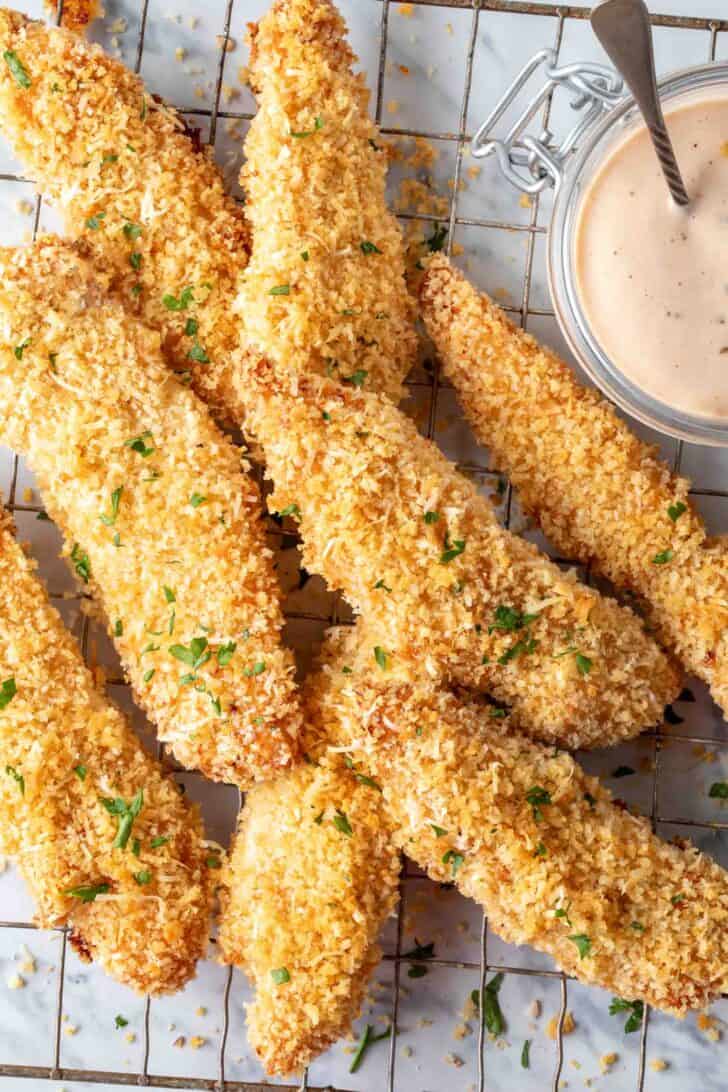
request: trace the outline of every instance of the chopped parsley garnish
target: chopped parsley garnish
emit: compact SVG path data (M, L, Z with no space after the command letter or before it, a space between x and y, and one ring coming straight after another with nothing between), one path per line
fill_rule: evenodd
M294 503L287 506L279 512L280 517L284 517L288 516L300 519L301 513L298 505Z
M208 868L213 869L219 869L222 867L222 863L219 857L211 855L206 858L206 864Z
M202 505L206 502L208 498L206 496L193 492L189 499L189 503L192 507L196 509Z
M361 388L363 387L368 375L367 371L363 369L358 369L347 377L343 377L343 382L348 383L357 388Z
M381 579L376 582L374 586L374 590L378 590L380 589L385 591L388 593L392 593L392 588L387 585L383 579Z
M118 516L120 502L124 487L119 485L111 494L111 515L101 514L99 518L105 526L114 526Z
M682 502L677 502L677 503L670 505L667 510L668 515L671 521L674 523L687 511L687 505Z
M579 953L580 959L583 959L591 953L592 942L589 936L585 934L574 934L567 937L576 947Z
M129 1021L121 1015L116 1015L115 1020L115 1026L118 1030L127 1026L128 1026Z
M724 781L719 781L712 784L709 791L709 797L715 799L728 799L728 783Z
M78 577L84 584L88 584L91 573L90 561L86 552L82 550L78 543L74 543L70 555L73 566Z
M197 341L195 341L187 354L189 359L190 359L197 363L206 364L211 362L205 350Z
M140 120L145 121L147 114L147 105L146 96L142 96L142 100L140 110Z
M337 809L332 821L337 830L348 837L353 836L353 830L345 813L339 809Z
M17 346L13 350L15 358L20 361L22 360L24 351L29 345L31 341L30 337L27 338Z
M639 1030L642 1024L644 1013L644 1004L642 1000L631 1001L620 998L613 998L609 1007L609 1015L615 1015L625 1013L630 1013L624 1027L624 1031L628 1034Z
M129 254L129 261L131 266L135 271L139 271L141 266L142 258L142 254L136 251Z
M415 947L402 955L402 959L407 959L413 961L408 971L408 977L415 979L421 978L426 975L428 970L425 966L421 965L420 961L429 959L434 957L435 953L434 948L434 942L424 945L420 944L415 936Z
M190 304L195 302L193 296L193 290L190 285L184 288L179 297L169 294L165 294L162 298L162 303L167 310L174 312L180 312L188 309Z
M176 596L173 590L168 586L164 585L163 588L165 599L168 604L172 604L176 602Z
M194 318L191 317L187 319L184 332L186 336L192 337L196 335L198 331L199 326L198 321Z
M509 606L501 605L496 608L495 615L495 620L488 628L488 633L491 634L495 631L517 631L523 629L539 617L539 613L523 613Z
M431 237L426 240L429 250L433 253L442 251L446 242L448 234L448 229L443 225L436 223Z
M169 840L169 836L156 836L151 839L150 844L151 848L155 849L160 847L166 844Z
M237 647L237 642L229 641L218 649L216 656L218 664L222 667L228 666Z
M94 885L82 885L69 889L64 892L67 896L77 898L83 903L91 903L100 895L106 894L110 890L110 886L107 882Z
M427 510L424 515L424 521L426 525L431 525L437 522L440 518L440 514L436 511Z
M531 1040L526 1039L524 1042L521 1054L520 1064L523 1069L530 1069L530 1050Z
M531 806L534 819L537 823L543 821L543 816L542 807L547 806L552 804L552 799L549 791L537 785L531 787L526 793L526 800Z
M271 970L270 974L273 981L276 985L284 984L290 982L290 973L286 967L283 967Z
M631 766L621 765L615 769L611 775L614 778L621 778L634 775L636 771Z
M576 663L579 673L583 676L587 675L590 673L592 666L592 660L588 657L580 653L576 653Z
M102 226L102 222L106 216L105 212L101 211L90 217L86 220L85 225L89 230L99 230Z
M374 651L374 657L377 664L383 671L387 669L388 663L388 659L387 654L381 646L375 646Z
M122 229L124 234L129 240L134 241L142 235L142 226L129 222L124 224Z
M143 886L149 884L153 875L150 870L142 870L132 875L138 885Z
M447 830L433 823L429 823L437 838L442 837L447 835Z
M82 764L78 764L73 768L74 772L80 781L83 782L85 781L87 774L87 767Z
M482 1012L482 1017L488 1031L494 1036L501 1034L505 1028L505 1023L498 999L498 994L504 979L503 973L498 973L483 988L481 1005L481 991L476 989L471 992L471 999L477 1011Z
M529 636L520 640L508 649L499 657L498 662L501 665L505 665L522 655L528 655L533 653L538 646L539 641Z
M123 623L121 619L117 619L114 626L113 634L115 637L119 637L123 636Z
M21 795L25 795L25 783L23 775L14 767L10 765L5 765L5 773L14 780L17 785Z
M508 715L508 709L501 707L492 707L489 712L489 716L493 719L505 719Z
M345 765L352 771L353 775L358 782L374 789L380 792L382 792L381 786L371 778L356 770L355 764L349 756L345 756L344 759Z
M132 842L131 851L134 856L138 858L141 852L141 842L139 838L134 838Z
M408 970L408 977L412 979L418 979L427 975L428 971L426 966L418 964L412 964Z
M464 552L466 545L465 540L457 540L451 541L449 537L449 533L446 533L444 543L445 548L440 557L439 564L448 564Z
M291 292L291 288L289 284L282 285L276 286L270 289L268 294L271 296L288 296Z
M566 921L567 925L571 927L572 924L569 916L569 912L571 905L571 901L570 899L565 907L557 907L554 911L554 916L557 918L562 918Z
M5 709L17 694L17 689L14 677L9 677L0 684L0 710Z
M116 163L119 158L118 154L110 153L105 153L102 158L102 164L111 163Z
M144 673L143 677L143 681L146 685L153 677L155 673L156 669L150 669Z
M652 563L656 565L661 565L669 563L673 558L674 555L672 549L669 548L655 555L652 560Z
M141 811L143 804L143 789L140 789L129 804L121 798L100 797L100 802L110 815L117 817L118 821L117 833L112 844L112 848L125 849L128 843L134 821Z
M7 50L3 52L3 57L10 71L18 85L27 90L31 85L31 80L22 62L14 51Z
M265 671L266 667L265 661L259 661L254 663L252 667L244 669L243 673L245 677L257 677Z
M310 257L309 251L307 250L303 250L305 251L302 251L300 256L304 262L308 262Z
M321 116L317 116L314 121L314 128L311 130L306 130L295 132L291 132L291 137L298 139L306 138L321 130L324 125L324 121Z
M372 1025L367 1024L363 1033L357 1045L357 1049L348 1072L352 1074L357 1072L360 1067L368 1048L377 1042L390 1038L392 1029L391 1025L380 1034L375 1035Z
M374 244L366 239L360 242L360 248L363 254L367 255L376 254L382 255L382 251Z
M453 878L454 878L464 862L464 856L452 849L450 849L442 856L442 864L450 864Z
M330 422L331 420L331 415L330 413L326 411L322 411L322 419L325 421Z
M545 857L547 854L547 850L543 842L539 841L532 855L534 857Z
M683 894L677 894L672 896L670 901L673 906L678 906L684 901L685 897Z
M633 921L630 923L630 927L633 931L643 933L646 927L641 923L637 921Z
M135 436L130 440L124 440L123 444L124 448L129 448L137 454L142 456L142 459L147 459L154 454L154 448L145 441L152 439L152 432L146 428L139 436Z
M206 637L195 637L190 642L189 647L179 644L170 646L168 650L173 657L190 667L196 672L202 666L210 660L212 654L208 648L208 642Z

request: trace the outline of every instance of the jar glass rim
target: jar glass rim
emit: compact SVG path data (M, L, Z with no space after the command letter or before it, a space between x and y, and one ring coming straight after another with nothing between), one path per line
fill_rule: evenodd
M641 121L633 96L627 96L603 115L586 134L567 162L562 176L557 183L549 230L547 253L547 269L550 292L557 320L570 349L591 380L622 410L658 431L693 443L714 446L728 446L728 421L689 414L657 400L624 376L601 348L591 331L576 289L573 246L577 220L586 177L601 164L617 142L625 137L629 126L637 126ZM724 87L728 99L728 62L721 61L679 70L664 77L658 84L663 103Z

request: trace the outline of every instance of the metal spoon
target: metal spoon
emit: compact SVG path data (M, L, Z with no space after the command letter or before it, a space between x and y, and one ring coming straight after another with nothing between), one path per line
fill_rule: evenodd
M652 38L648 10L643 0L602 0L594 5L590 17L591 23L597 37L630 89L645 121L672 197L678 205L687 206L689 200L666 126L657 89Z

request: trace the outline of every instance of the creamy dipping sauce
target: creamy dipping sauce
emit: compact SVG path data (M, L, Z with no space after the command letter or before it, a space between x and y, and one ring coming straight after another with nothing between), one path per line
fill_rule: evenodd
M671 201L646 129L642 126L612 151L587 188L579 211L575 240L577 292L589 327L604 353L629 380L656 399L689 414L728 420L728 99L724 90L721 96L703 97L665 111L666 121L692 204L682 210Z

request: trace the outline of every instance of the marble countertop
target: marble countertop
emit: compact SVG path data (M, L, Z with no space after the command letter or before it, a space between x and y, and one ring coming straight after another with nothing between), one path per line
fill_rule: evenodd
M559 1048L547 1030L565 998L576 1027L563 1040L562 1087L634 1092L639 1086L642 1035L623 1033L624 1019L608 1015L610 994L555 977L550 959L504 943L483 928L480 910L451 890L437 888L411 868L403 880L402 950L434 940L438 956L469 966L431 968L426 977L411 980L402 965L393 1087L398 1092L467 1092L479 1088L477 1027L462 1018L464 1004L479 981L478 962L509 966L500 996L507 1027L497 1042L484 1037L484 1087L492 1092L543 1092L552 1088ZM161 1077L218 1079L228 984L227 1032L223 1075L230 1081L262 1081L262 1073L246 1043L243 1004L250 992L242 976L216 964L212 948L195 981L175 997L146 1004L62 947L62 935L23 928L32 919L33 905L10 864L0 874L0 919L19 925L0 929L0 1065L54 1066L60 975L63 992L58 1038L60 1067L132 1075L142 1072L148 1031L148 1073ZM427 171L437 189L451 199L468 45L474 44L471 89L464 128L471 134L512 76L536 50L559 43L561 61L604 58L582 19L556 19L545 2L543 14L481 11L478 22L464 0L456 6L416 5L410 18L391 2L382 96L385 128L436 133L437 160ZM457 195L457 218L489 222L489 226L457 223L454 238L457 259L475 280L518 313L525 302L525 322L538 337L567 353L551 312L546 278L544 241L549 208L548 195L534 210L501 180L489 160L477 178L465 149L463 187ZM196 112L212 109L227 0L149 0L141 71L150 89L182 107L209 137L209 118ZM673 738L660 756L656 803L660 832L669 837L685 832L684 822L725 820L719 802L707 798L708 784L728 775L728 731L702 685L690 683L697 701L679 706L682 723L667 728ZM691 1016L683 1022L650 1013L644 1044L646 1092L716 1092L727 1087L724 1035L728 1028L728 1001L713 1006L720 1038L714 1042ZM263 14L269 0L233 0L230 26L235 48L224 55L222 116L217 118L214 149L232 188L253 99L238 77L246 62L245 23ZM80 631L79 591L58 556L59 538L52 524L35 519L41 502L29 472L20 463L15 494L19 534L36 556L69 625ZM626 802L649 813L653 799L653 742L647 738L585 760ZM692 480L711 532L728 532L728 500L711 493L728 485L728 453L684 445L680 467ZM352 1043L338 1044L311 1067L310 1085L381 1092L387 1087L389 1044L375 1046L356 1076L349 1076ZM664 26L655 35L657 63L662 72L719 57L728 57L728 34ZM488 485L488 454L477 446L459 414L452 391L445 386L437 394L434 436L449 456L468 466ZM381 0L339 0L369 84L376 88L382 13ZM133 66L139 37L141 5L137 0L106 0L106 15L93 26L92 37ZM0 240L7 245L30 237L35 199L31 184L0 179ZM228 839L238 809L235 791L206 784L197 774L181 774L191 797L200 801L213 838ZM393 1010L394 962L389 958L379 968L361 1021L384 1025ZM661 13L710 18L728 16L726 0L654 0ZM702 849L728 864L728 834L706 826L690 832ZM90 1087L81 1083L0 1077L0 1092ZM327 610L331 599L315 581L290 596L290 604ZM305 654L321 627L299 619L289 624L291 642ZM432 394L424 372L412 387L408 408L419 422ZM14 469L12 453L0 448L0 488L7 497ZM91 626L90 644L100 662L115 665L107 640ZM397 950L397 922L388 924L382 946L390 958ZM0 174L19 170L0 139ZM547 548L541 537L526 528L515 504L510 523ZM570 122L568 105L554 104L554 130ZM670 462L677 456L676 441L653 436ZM290 550L282 566L297 588L296 558ZM41 204L40 227L57 228L53 210ZM525 1039L531 1040L531 1068L522 1070L519 1057ZM622 764L638 772L617 782L609 776ZM113 697L130 710L126 688L112 687ZM39 0L19 4L27 12L42 17ZM685 736L709 737L702 754ZM13 991L7 985L18 972L26 985ZM149 727L134 713L141 734L150 740ZM616 1056L604 1076L599 1059ZM194 1035L205 1040L197 1050L188 1045ZM114 1025L117 1014L129 1022L120 1030ZM392 180L393 197L403 169Z

